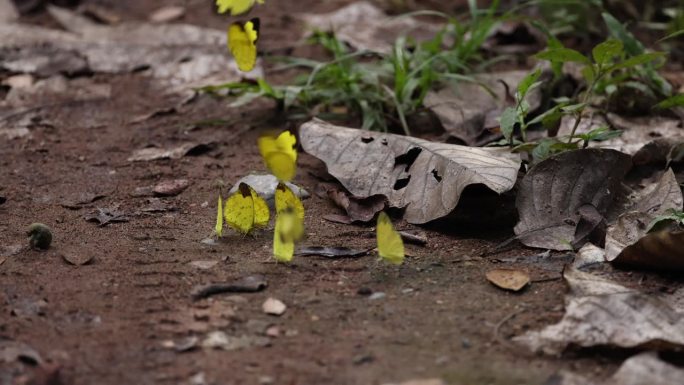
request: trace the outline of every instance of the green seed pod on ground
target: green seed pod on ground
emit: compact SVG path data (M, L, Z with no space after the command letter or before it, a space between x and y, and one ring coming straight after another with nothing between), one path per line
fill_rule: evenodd
M50 228L46 225L41 223L34 223L29 226L27 233L27 236L29 236L29 243L32 248L42 249L45 250L49 248L52 241L52 232Z

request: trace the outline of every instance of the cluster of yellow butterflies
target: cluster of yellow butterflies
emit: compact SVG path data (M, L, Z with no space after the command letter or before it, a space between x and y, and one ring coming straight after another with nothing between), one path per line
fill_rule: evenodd
M274 196L276 213L273 244L273 255L277 261L288 262L293 259L296 242L304 236L304 219L305 211L302 202L286 183L292 180L296 174L297 151L296 146L296 136L288 130L278 134L270 133L259 136L258 147L267 169L279 180ZM240 183L237 190L224 201L219 190L217 217L215 231L218 237L222 237L224 222L238 233L248 234L257 229L264 228L268 225L270 218L270 211L267 203L252 187L245 183ZM377 221L377 246L380 257L390 263L399 265L404 262L404 246L400 235L394 228L387 214L381 212Z
M259 32L260 22L258 17L245 22L235 22L228 28L228 46L236 61L238 67L241 71L248 72L254 68L256 63L257 53L256 43L259 37ZM222 14L228 12L233 16L240 15L248 12L256 3L263 4L265 0L216 0L217 11Z

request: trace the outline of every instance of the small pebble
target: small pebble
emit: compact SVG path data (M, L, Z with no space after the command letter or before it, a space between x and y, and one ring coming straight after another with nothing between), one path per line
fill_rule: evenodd
M369 296L369 300L376 300L381 299L386 297L386 294L383 292L375 292Z

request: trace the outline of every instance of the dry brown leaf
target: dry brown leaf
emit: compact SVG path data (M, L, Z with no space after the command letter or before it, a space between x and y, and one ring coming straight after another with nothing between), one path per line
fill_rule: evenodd
M521 182L516 202L520 219L514 230L522 243L528 246L558 250L570 250L573 246L581 248L581 244L573 245L580 216L579 209L585 205L592 205L600 215L605 215L613 201L625 174L631 166L630 156L613 150L595 149L584 149L565 152L546 159L532 167Z
M536 352L543 352L547 354L559 354L569 346L590 347L601 347L669 349L680 349L684 347L684 311L677 302L677 296L673 295L660 297L644 294L611 281L569 267L564 274L571 291L566 298L566 313L559 323L547 327L540 331L531 331L513 339Z
M514 291L519 291L530 283L530 277L525 271L512 269L494 269L488 271L486 274L486 278L493 284L502 289Z
M627 247L616 257L611 261L616 265L624 267L658 270L669 271L684 271L684 231L680 231L672 232L667 230L663 230L643 236L634 244Z
M680 383L684 377L684 369L675 366L660 360L656 354L652 352L645 352L632 357L625 361L614 375L606 381L599 385L671 385ZM589 380L581 375L567 372L563 372L547 382L548 384L561 385L598 385L598 383Z
M436 114L445 130L452 136L471 146L479 146L501 137L498 120L502 112L509 104L509 100L520 82L528 73L528 71L510 71L475 75L474 79L481 84L470 82L460 82L456 88L445 88L439 91L432 91L427 94L424 102L424 106ZM526 99L530 106L530 110L534 111L541 103L541 92L538 88L529 93Z
M421 224L447 215L455 208L465 187L474 184L481 184L498 193L508 191L514 186L520 165L520 157L505 150L468 147L432 142L416 138L354 129L332 125L317 119L301 125L300 138L304 150L325 162L329 173L340 181L349 192L358 197L367 197L380 194L386 196L391 207L405 208L404 218L410 223Z
M358 50L365 50L383 53L389 53L395 41L399 36L408 35L420 41L430 39L439 30L440 26L434 23L427 23L421 22L411 17L393 18L389 17L379 8L367 1L357 1L332 12L323 14L304 14L301 18L310 28L322 31L332 31L338 39L347 43Z

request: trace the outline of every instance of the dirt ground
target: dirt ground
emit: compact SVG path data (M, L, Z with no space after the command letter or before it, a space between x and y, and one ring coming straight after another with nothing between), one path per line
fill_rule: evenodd
M373 256L338 260L299 256L291 266L272 262L270 233L244 237L230 233L213 246L200 242L212 233L215 215L216 178L231 184L246 174L264 169L255 144L260 131L285 128L278 119L263 120L271 113L267 106L233 110L224 101L203 95L177 112L131 124L130 118L169 106L142 73L117 76L96 75L98 81L113 85L112 97L106 100L52 104L40 110L47 125L35 120L29 137L0 141L0 195L8 199L0 208L0 246L26 244L25 228L34 221L51 225L55 236L53 247L44 253L27 249L0 262L0 338L24 342L60 366L62 384L380 384L438 377L450 384L541 384L562 368L602 379L622 362L602 354L569 354L562 357L535 356L509 342L512 336L553 323L562 316L564 284L559 275L569 256L555 255L542 265L529 263L538 250L512 249L493 255L480 255L507 237L510 232L491 229L465 232L459 229L427 228L428 245L406 247L411 256L401 268L383 266ZM375 244L371 227L336 224L321 219L322 215L338 212L333 204L314 195L305 201L307 236L302 245L370 248ZM301 35L293 13L332 10L346 1L269 2L256 10L262 21L264 50L291 44ZM174 160L131 163L126 160L134 150L153 145L168 147L187 141L218 143L210 152ZM193 302L189 294L195 285L230 281L256 273L266 277L269 286L259 293L225 294ZM216 329L248 342L246 347L231 351L203 348L178 353L167 344L193 335L202 338ZM192 185L178 196L161 199L171 210L148 213L149 200L130 195L136 188L179 178L188 179ZM484 277L488 268L523 266L532 274L532 285L517 295L495 288ZM169 2L157 1L101 1L126 19L145 19L151 11ZM187 22L224 29L226 19L214 15L208 2L188 2ZM295 182L313 193L324 165L303 153ZM130 221L101 227L82 218L96 208L119 205ZM280 318L263 314L261 307L267 297L276 297L289 306ZM35 368L11 365L1 370L0 384L11 384L12 375ZM76 209L64 206L88 192L105 197ZM65 263L64 254L93 255L93 261L83 267ZM198 269L191 261L220 261L210 269ZM223 119L219 125L197 125L207 119ZM386 293L383 298L368 297L368 291ZM399 229L415 228L399 221Z

